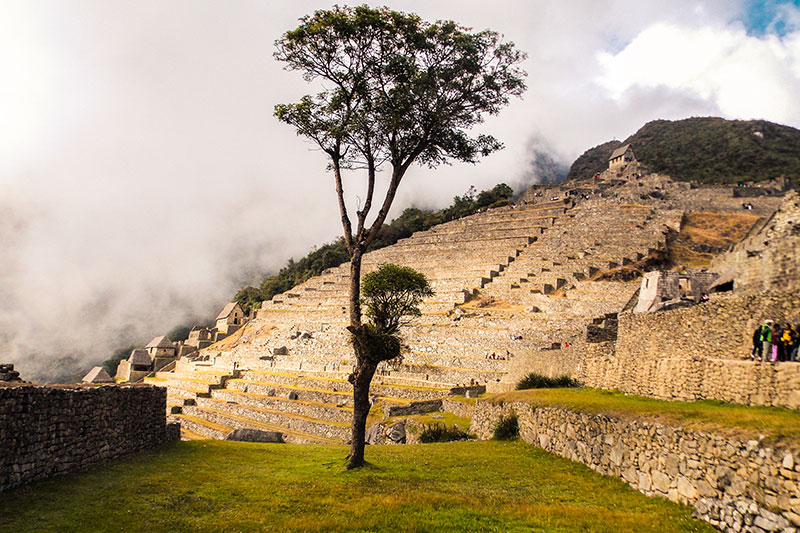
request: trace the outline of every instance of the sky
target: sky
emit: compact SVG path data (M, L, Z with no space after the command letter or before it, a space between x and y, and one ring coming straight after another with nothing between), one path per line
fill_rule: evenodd
M271 115L275 104L296 101L310 89L297 73L286 71L272 57L275 39L298 24L299 17L334 4L320 1L119 0L0 0L0 362L12 362L26 375L38 377L67 369L63 357L74 357L84 372L126 344L146 342L176 326L214 316L243 284L257 284L264 274L340 235L334 188L322 154ZM497 136L507 147L476 165L455 164L434 169L412 167L401 186L393 213L410 206L440 208L473 185L480 190L504 181L518 189L537 180L531 161L538 151L568 165L585 150L614 138L624 139L650 120L707 116L769 120L800 128L800 1L558 0L433 1L367 2L416 13L429 20L452 19L470 28L496 30L527 53L527 93L477 129ZM345 184L354 203L362 176L350 176Z

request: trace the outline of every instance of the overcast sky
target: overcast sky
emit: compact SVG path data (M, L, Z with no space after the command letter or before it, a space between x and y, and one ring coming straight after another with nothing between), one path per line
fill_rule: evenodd
M0 0L0 362L15 362L24 374L69 354L92 366L121 344L162 334L179 323L216 313L244 282L257 282L261 275L305 254L312 245L334 240L340 233L332 182L320 153L271 116L274 104L295 101L308 90L298 73L285 71L272 58L273 42L301 16L332 4L318 1L87 0L79 1ZM761 118L800 127L800 0L785 2L592 0L554 1L416 1L368 2L417 13L427 19L452 19L471 28L496 30L527 52L528 92L481 128L504 141L507 148L475 166L456 165L435 170L412 168L400 189L395 213L405 206L442 207L473 184L480 190L503 181L515 186L529 182L530 148L545 150L567 164L588 148L614 138L623 139L651 119L710 115L746 119Z

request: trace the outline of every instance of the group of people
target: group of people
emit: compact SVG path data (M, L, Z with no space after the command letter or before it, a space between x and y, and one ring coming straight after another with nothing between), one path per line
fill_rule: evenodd
M780 362L785 361L798 361L798 349L800 345L800 325L794 327L788 322L782 325L771 320L766 320L763 324L757 327L753 334L753 347L751 353L751 359L758 361Z

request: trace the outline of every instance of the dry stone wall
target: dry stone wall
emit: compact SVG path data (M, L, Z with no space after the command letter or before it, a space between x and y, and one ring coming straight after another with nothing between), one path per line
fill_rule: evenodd
M753 330L767 318L782 322L789 320L793 323L800 321L800 294L793 292L767 292L756 294L718 294L709 301L689 308L653 313L636 314L624 313L619 315L618 338L615 342L587 344L578 378L588 386L671 400L713 399L752 405L768 405L800 408L800 363L763 363L751 361L749 356Z
M94 464L134 452L154 447L169 440L178 438L178 427L166 425L166 389L149 386L69 387L22 386L0 386L0 491L35 480L84 469Z
M634 488L647 495L664 497L693 506L695 516L724 531L761 533L768 532L796 532L800 524L800 447L793 445L770 447L756 440L744 440L668 426L651 421L624 420L601 414L589 414L551 407L537 407L521 402L499 405L486 401L478 401L470 430L480 438L490 438L498 419L513 412L518 416L521 438L550 452L584 464L603 474L621 478Z
M797 256L800 252L800 195L794 190L786 195L779 209L764 225L757 233L745 239L713 263L712 268L725 273L735 279L734 288L737 292L754 292L778 289L787 290L800 288L800 261Z

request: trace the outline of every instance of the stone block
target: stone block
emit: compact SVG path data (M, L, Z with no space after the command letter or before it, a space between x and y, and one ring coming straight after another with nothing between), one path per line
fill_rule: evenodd
M683 476L679 476L677 482L677 486L678 494L687 501L692 502L697 496L697 490L693 483L690 480Z
M239 428L229 433L225 438L225 440L247 442L270 443L284 443L283 436L280 432L272 431L268 431L246 428Z
M652 482L651 478L649 474L641 471L638 471L638 486L639 490L646 493L650 491L652 486Z
M657 470L651 471L652 485L654 489L665 494L668 492L671 482L670 478L665 474Z

